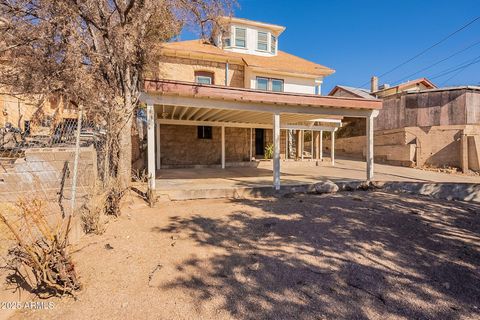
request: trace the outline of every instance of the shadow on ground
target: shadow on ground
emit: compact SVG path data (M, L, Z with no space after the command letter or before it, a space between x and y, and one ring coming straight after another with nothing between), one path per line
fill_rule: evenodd
M352 319L383 318L448 319L480 317L480 206L456 202L443 202L430 199L376 192L358 192L327 196L303 195L269 199L231 200L236 204L241 204L243 209L226 216L215 218L199 214L172 217L167 227L153 227L151 231L170 234L183 230L197 245L219 251L208 257L193 257L174 267L183 275L163 285L161 289L182 289L195 298L199 305L220 296L222 309L239 319L319 319L345 318Z

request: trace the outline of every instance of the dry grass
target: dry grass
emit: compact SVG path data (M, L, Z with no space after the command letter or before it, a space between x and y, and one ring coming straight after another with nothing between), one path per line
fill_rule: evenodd
M41 296L72 294L80 288L74 266L68 253L68 238L71 226L71 216L63 220L60 216L48 217L45 213L45 205L43 201L36 199L21 199L9 210L0 210L0 224L13 238L18 245L10 249L6 268L12 272L9 278L10 283L29 290Z

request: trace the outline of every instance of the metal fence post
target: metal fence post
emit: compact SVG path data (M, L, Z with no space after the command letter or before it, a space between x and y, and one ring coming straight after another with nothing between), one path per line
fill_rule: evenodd
M82 122L83 112L83 106L79 106L77 125L76 132L76 139L75 152L73 168L72 189L71 210L71 215L74 215L76 196L76 192L78 172L78 166L80 150L80 138Z

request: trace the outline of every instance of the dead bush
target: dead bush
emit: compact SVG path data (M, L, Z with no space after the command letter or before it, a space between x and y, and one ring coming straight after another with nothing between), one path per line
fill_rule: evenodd
M27 288L41 297L60 296L67 294L74 294L80 287L74 265L68 253L68 238L71 226L71 216L64 219L56 217L48 217L45 213L44 203L40 200L19 200L15 206L15 213L0 211L0 221L10 232L18 244L10 250L6 268L13 272L9 278L10 282L20 287Z

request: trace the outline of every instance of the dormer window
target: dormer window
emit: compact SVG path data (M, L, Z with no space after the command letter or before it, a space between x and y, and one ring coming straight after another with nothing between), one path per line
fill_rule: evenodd
M260 32L259 30L257 38L257 50L266 51L268 50L268 33L266 32Z
M276 54L277 38L275 36L271 35L271 52L272 54Z
M246 48L246 29L237 27L236 29L235 27L235 46L241 48Z

